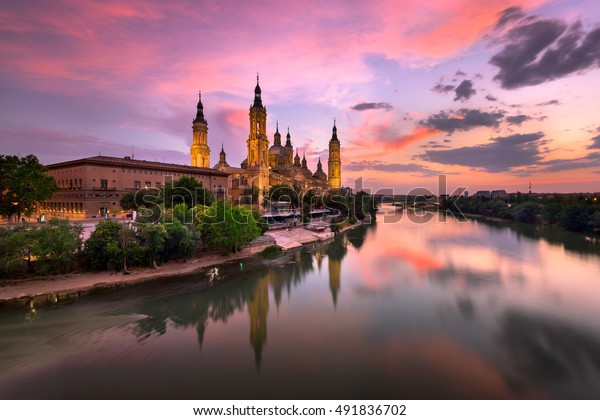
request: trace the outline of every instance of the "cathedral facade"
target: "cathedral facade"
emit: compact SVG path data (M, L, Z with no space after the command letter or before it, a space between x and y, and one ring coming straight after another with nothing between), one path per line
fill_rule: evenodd
M295 156L288 126L285 145L283 145L277 122L271 147L266 131L267 111L262 102L261 91L257 75L257 84L254 90L254 99L249 111L249 135L246 141L247 157L237 168L227 164L226 155L223 146L219 155L219 162L214 165L214 169L228 174L228 194L237 200L244 190L253 186L258 188L260 194L264 195L272 185L281 184L299 188L303 190L317 189L322 191L341 188L341 169L340 142L337 136L337 129L334 122L331 138L329 142L328 173L324 172L320 158L314 173L308 168L305 155L301 159L296 148ZM210 148L208 144L208 124L205 118L201 95L197 107L197 113L192 125L193 133L193 142L190 150L192 166L210 168Z

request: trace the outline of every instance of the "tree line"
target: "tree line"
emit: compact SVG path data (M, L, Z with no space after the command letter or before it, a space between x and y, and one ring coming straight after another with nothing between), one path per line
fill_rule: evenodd
M34 274L44 275L69 273L75 270L86 271L97 271L108 270L128 272L131 267L157 267L166 261L190 259L199 249L219 251L225 253L236 252L269 228L256 211L247 206L234 206L223 200L215 200L212 194L194 179L183 177L157 191L142 190L122 197L121 204L124 209L137 210L141 216L135 221L121 223L109 220L99 222L87 240L82 241L82 225L62 219L52 219L45 225L26 225L0 229L0 276L4 277Z
M576 197L550 196L542 198L534 198L524 194L516 194L512 197L507 199L469 198L462 197L454 201L444 204L443 207L450 208L453 204L465 214L474 214L531 224L556 225L573 232L600 232L600 207L595 196L587 198L582 195Z

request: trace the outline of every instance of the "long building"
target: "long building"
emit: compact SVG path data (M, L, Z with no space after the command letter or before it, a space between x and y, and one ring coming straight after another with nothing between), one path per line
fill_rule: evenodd
M146 188L158 188L183 176L191 177L202 183L204 187L218 196L227 194L227 174L217 170L201 167L137 160L127 157L122 158L99 156L86 158L47 165L48 174L55 178L60 188L49 201L40 203L39 214L48 217L57 217L77 219L91 219L108 217L115 218L124 216L119 202L124 194Z
M127 193L145 188L158 188L183 176L191 176L217 195L226 196L237 202L244 191L253 186L258 188L261 194L265 195L272 185L281 184L298 187L303 190L314 189L321 191L341 188L341 148L334 120L328 151L327 174L323 169L320 157L314 174L308 167L305 155L301 160L297 150L295 156L289 129L283 146L277 123L271 148L266 132L267 111L262 101L262 91L257 78L253 102L249 109L250 130L247 141L240 141L247 149L247 158L236 168L227 163L225 151L221 149L218 163L210 168L210 148L208 142L208 123L204 115L204 107L200 95L192 127L191 166L114 157L97 156L47 165L48 173L57 180L60 190L49 200L40 204L38 214L47 217L65 217L75 219L89 219L124 216L119 201Z

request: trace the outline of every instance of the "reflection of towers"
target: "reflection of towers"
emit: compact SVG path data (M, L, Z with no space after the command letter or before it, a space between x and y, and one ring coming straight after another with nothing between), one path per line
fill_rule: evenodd
M268 286L269 286L268 277L263 277L256 285L252 298L248 303L248 308L250 319L250 340L255 352L255 360L257 368L259 368L262 360L262 351L263 347L266 343L267 337L267 317L269 305L269 301Z
M334 307L337 305L337 298L341 285L341 262L347 251L347 235L343 235L337 237L327 248L330 290L331 290Z
M328 266L329 270L329 284L333 300L334 307L336 307L337 301L337 297L340 287L341 282L340 278L341 274L341 260L337 260L329 257L329 262Z

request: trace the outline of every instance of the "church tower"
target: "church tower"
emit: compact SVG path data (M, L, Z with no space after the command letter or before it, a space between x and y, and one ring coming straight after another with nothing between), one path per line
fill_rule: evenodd
M268 154L269 142L266 133L266 119L267 115L266 108L262 105L261 90L259 83L259 78L257 73L257 84L254 91L254 101L249 110L250 130L249 137L247 141L248 152L247 163L247 170L252 173L252 184L257 187L261 192L269 188L269 167Z
M293 154L294 150L291 141L291 136L289 132L289 125L287 131L285 148L286 152L286 166L291 167L293 164Z
M329 143L328 177L329 183L329 188L334 189L339 189L341 186L341 169L340 146L340 142L337 136L337 130L334 119L334 123L332 133L332 137Z
M210 149L207 143L207 139L208 125L203 112L203 105L201 99L201 93L199 93L199 101L197 107L197 113L196 117L193 121L192 130L193 128L193 142L190 150L191 156L191 166L210 168Z

